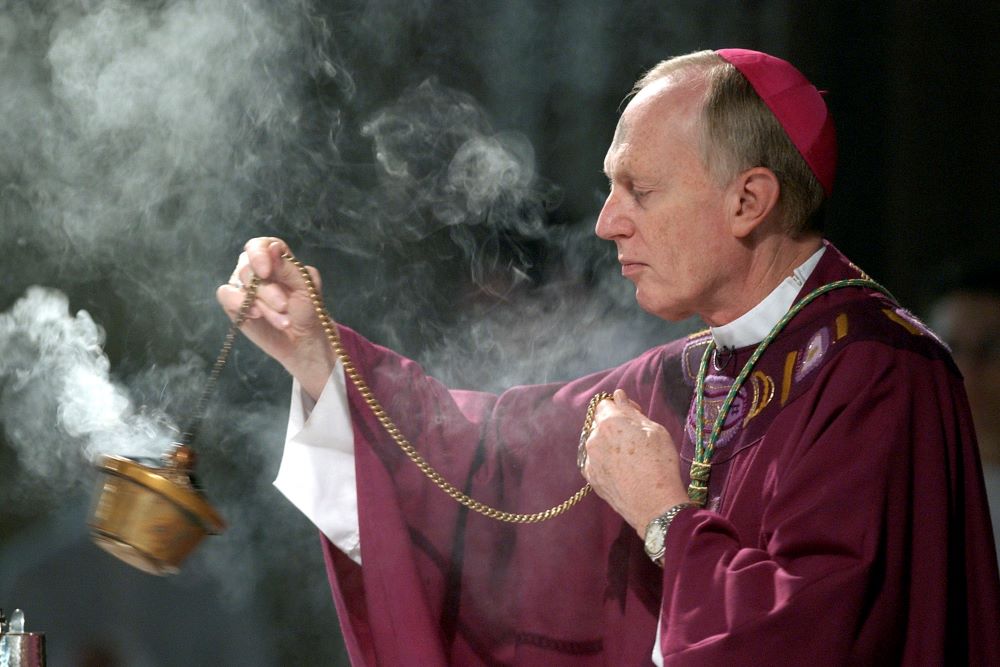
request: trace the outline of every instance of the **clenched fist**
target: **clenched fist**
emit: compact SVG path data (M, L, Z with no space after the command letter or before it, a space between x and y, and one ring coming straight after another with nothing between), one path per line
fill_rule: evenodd
M635 403L628 399L624 391L620 389L615 391L613 398L602 401L597 406L593 427L585 444L587 457L583 472L595 492L608 503L642 536L648 523L674 505L689 500L680 476L679 457L672 438L663 426L647 418Z
M266 353L284 366L300 383L305 391L314 398L318 397L335 365L336 360L323 331L308 292L307 286L298 268L281 255L291 252L282 240L271 237L260 237L247 242L228 283L219 287L217 291L218 300L231 319L236 317L245 296L243 287L255 277L260 279L257 296L242 328L245 335ZM307 267L311 279L319 290L321 277L313 267Z

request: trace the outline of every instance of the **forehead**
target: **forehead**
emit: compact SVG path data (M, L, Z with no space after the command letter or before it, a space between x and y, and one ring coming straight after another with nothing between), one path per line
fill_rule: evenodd
M645 166L656 158L697 151L699 143L700 117L705 86L700 81L670 76L652 83L643 89L629 102L618 123L612 143L608 150L604 165L605 171L609 176Z

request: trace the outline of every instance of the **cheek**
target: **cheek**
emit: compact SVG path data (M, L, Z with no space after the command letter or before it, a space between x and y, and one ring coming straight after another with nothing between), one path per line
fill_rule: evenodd
M650 212L646 218L646 223L638 230L647 246L655 255L658 265L668 264L667 268L685 266L695 269L722 250L722 236L723 226L719 198L700 196L667 203Z

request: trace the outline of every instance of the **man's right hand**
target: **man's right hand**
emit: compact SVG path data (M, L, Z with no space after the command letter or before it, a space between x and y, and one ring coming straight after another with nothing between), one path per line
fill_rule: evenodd
M284 366L300 383L305 391L314 399L318 397L335 365L336 359L321 326L304 280L298 268L281 256L291 251L282 240L272 237L259 237L247 242L228 283L217 288L217 299L231 319L235 319L245 296L243 285L248 285L255 275L260 279L256 300L250 309L241 331L266 353ZM321 284L319 275L314 267L306 267L318 291Z

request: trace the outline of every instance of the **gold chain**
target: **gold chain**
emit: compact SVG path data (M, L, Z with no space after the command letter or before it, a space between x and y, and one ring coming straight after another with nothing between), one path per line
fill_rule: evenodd
M225 337L224 342L210 372L209 378L193 410L189 426L181 435L179 444L190 446L198 433L206 411L209 400L214 391L222 370L226 363L233 346L237 332L246 319L250 308L256 297L259 281L256 277L245 288L245 297Z
M447 495L462 505L489 518L508 523L537 523L559 516L581 501L591 490L589 483L561 503L549 509L535 513L521 514L500 510L473 499L449 482L426 461L400 431L390 418L348 355L342 343L333 320L327 311L306 267L290 253L284 253L282 257L293 264L299 271L306 285L308 294L319 321L333 351L342 364L346 376L350 379L369 408L386 432L403 452L421 471L430 480ZM581 447L589 435L592 427L597 404L611 395L602 393L595 396L590 402L581 435ZM259 281L255 276L247 288L246 306Z

